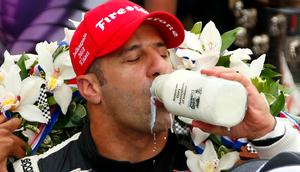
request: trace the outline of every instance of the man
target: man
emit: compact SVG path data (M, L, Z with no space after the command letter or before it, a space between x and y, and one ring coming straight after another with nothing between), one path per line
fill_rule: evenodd
M188 170L184 153L187 148L180 144L175 135L169 132L171 122L170 115L161 104L157 104L157 112L155 125L152 131L150 125L150 87L152 82L158 75L172 72L172 67L168 60L168 48L176 47L183 41L184 35L183 27L175 17L165 12L148 13L142 8L133 3L126 0L113 0L99 6L87 13L84 19L78 27L72 39L70 47L70 53L77 78L78 88L82 96L86 99L89 117L89 125L84 128L83 132L76 135L42 155L22 158L13 164L15 171L127 171L181 171ZM208 125L200 122L195 125L203 130L233 137L245 137L260 142L257 138L268 139L277 136L276 144L292 140L290 147L285 150L295 149L300 144L299 137L290 137L299 134L294 130L278 122L276 123L263 99L252 84L239 74L229 69L221 68L207 70L203 70L202 73L240 82L244 85L248 92L248 109L245 119L238 125L231 128L230 133L227 128ZM24 143L10 133L18 127L18 121L14 119L6 122L0 120L0 149L2 153L0 157L1 170L4 171L6 162L8 156L20 157L24 156ZM266 147L261 147L262 156L273 156L265 151ZM8 139L10 144L4 144L4 139ZM270 149L277 146L268 145ZM278 149L273 155L280 151Z

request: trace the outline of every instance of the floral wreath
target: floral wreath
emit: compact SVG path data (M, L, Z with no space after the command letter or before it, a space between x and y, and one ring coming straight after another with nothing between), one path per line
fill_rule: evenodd
M83 124L87 122L87 118L86 105L84 100L80 95L74 82L75 74L73 70L69 53L69 43L75 30L65 29L65 39L59 43L55 42L41 42L37 44L35 49L38 54L29 54L11 55L6 51L4 54L4 62L0 68L0 104L1 114L7 118L18 117L23 118L22 127L14 133L28 143L28 148L27 155L39 154L60 143L80 130ZM281 75L275 71L275 67L268 64L264 64L265 58L264 54L255 60L251 60L252 51L247 48L230 51L227 50L235 40L239 28L234 29L221 35L212 21L209 21L202 30L202 22L197 22L190 31L185 31L185 40L180 46L171 51L170 59L174 69L187 69L197 71L204 68L209 68L215 66L222 66L232 68L246 76L255 85L259 92L263 95L270 106L271 113L275 116L280 116L291 119L294 125L299 128L298 121L292 116L282 111L285 107L285 97L288 95L289 91L279 83L278 77ZM239 158L242 147L248 144L246 139L231 140L230 138L206 133L196 128L192 128L191 133L196 154L191 152L186 153L188 157L192 157L192 161L196 160L200 166L188 166L191 168L199 168L206 172L212 169L217 171L230 168ZM76 28L80 22L70 20Z

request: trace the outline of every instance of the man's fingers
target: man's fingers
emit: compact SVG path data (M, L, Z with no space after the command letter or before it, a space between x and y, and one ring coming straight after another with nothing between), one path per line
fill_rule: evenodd
M0 124L0 128L4 128L10 131L14 131L14 130L19 128L21 124L21 119L17 118L13 118L9 120L8 120L5 122Z
M6 121L6 119L4 115L0 113L0 124L1 124Z
M13 157L14 155L15 158L19 158L17 159L25 157L26 153L26 149L22 149L24 148L20 146L16 146L11 153Z
M0 145L0 150L2 151L1 154L6 157L9 156L19 157L23 157L25 154L26 147L26 143L18 137L7 130L2 128L1 130L0 128L0 138L1 136Z
M230 68L220 67L221 66L217 66L209 69L203 69L201 70L201 74L205 74L206 75L219 77L221 75L219 74L226 73L236 73L236 71Z

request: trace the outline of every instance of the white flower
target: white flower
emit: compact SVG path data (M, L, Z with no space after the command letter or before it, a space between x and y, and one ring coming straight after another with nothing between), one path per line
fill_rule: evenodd
M12 58L10 58L10 55L8 51L5 51L4 54L4 61L0 68L0 85L3 85L5 80L5 78L7 74L7 73L12 66L15 65L15 64Z
M81 20L79 21L77 21L70 19L69 20L74 26L76 29L83 20L85 15L85 13L82 13L81 18Z
M180 46L178 47L185 48L193 50L200 51L201 45L199 38L200 38L200 35L196 34L193 33L189 31L185 31L185 36L184 40Z
M65 114L71 101L72 97L72 90L69 86L64 83L64 80L68 80L73 78L76 76L74 71L72 67L71 60L69 55L69 51L66 51L58 55L54 61L52 56L53 52L49 51L52 50L48 48L50 44L46 44L48 43L46 42L42 43L38 43L36 47L36 51L38 54L38 60L39 64L45 72L46 76L47 88L54 94L54 98L60 107L63 113Z
M250 56L248 57L247 58L247 54L238 53L236 54L232 54L230 57L230 68L231 68L237 71L245 76L249 79L252 79L256 77L259 77L263 68L264 63L266 55L265 54L261 55L258 59L254 60L249 64L246 63L241 60L249 60Z
M196 71L202 69L206 68L210 68L216 65L219 59L221 53L222 39L220 34L215 25L211 20L210 22L205 25L200 36L190 32L185 31L185 39L183 43L179 46L180 48L176 50L176 54L178 57L182 57L182 62L185 67Z
M191 172L219 172L222 170L227 170L231 168L239 158L239 153L235 151L234 152L230 152L222 156L219 160L216 151L215 153L214 147L211 141L210 140L206 141L204 152L201 155L193 153L192 151L186 151L185 154L187 158L187 165Z
M200 52L203 54L207 53L212 54L216 54L216 55L219 59L222 43L222 39L220 34L214 23L211 21L207 23L203 29L203 30L200 36L201 45Z
M198 146L199 145L209 137L210 133L205 132L200 129L201 128L193 127L192 130L191 136L193 141L196 146Z
M28 77L22 81L19 74L20 68L16 65L11 66L6 75L3 85L0 85L0 107L3 114L8 110L14 112L19 112L22 117L28 121L39 122L43 123L47 122L47 118L43 117L42 112L37 106L33 105L38 98L41 86L44 81L43 79L34 76Z
M62 40L64 41L68 44L70 45L71 40L74 34L75 30L71 30L67 28L64 28L65 36L66 37Z
M69 28L64 28L65 36L66 37L62 40L64 41L70 45L71 40L73 35L74 35L75 30L67 29ZM77 28L81 22L84 18L85 13L82 13L81 21L77 21L70 19L68 20L75 26L73 27Z
M30 59L25 60L25 65L26 69L30 69L34 63L37 59L37 55L33 54L29 54L29 53L25 55ZM10 61L11 61L15 64L14 62L17 62L22 56L22 54L14 55L12 55L7 51L4 52L4 57L8 59L10 59Z

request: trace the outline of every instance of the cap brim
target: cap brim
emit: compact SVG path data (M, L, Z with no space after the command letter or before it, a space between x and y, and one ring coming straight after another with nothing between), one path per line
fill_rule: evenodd
M173 48L180 45L183 42L184 38L184 28L180 21L174 16L166 12L160 11L156 11L158 12L149 13L149 14L136 19L126 24L126 26L122 27L119 31L112 36L109 42L108 42L97 51L101 53L96 53L96 57L100 57L109 53L113 52L125 44L139 27L143 22L150 24L156 28L163 38L166 44L167 48Z

